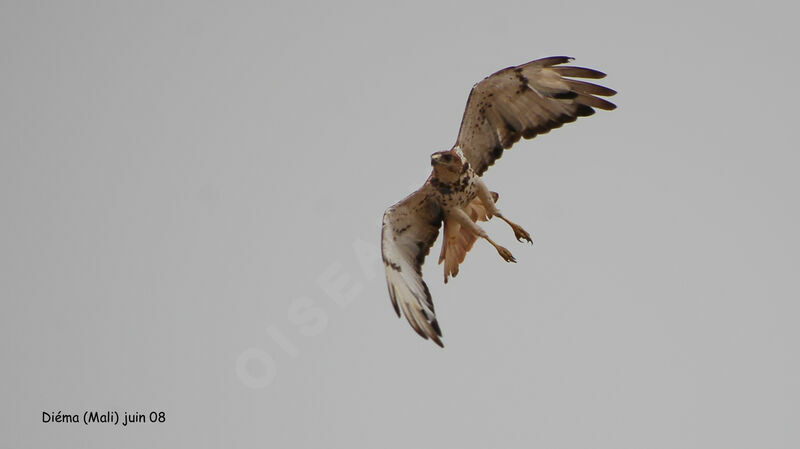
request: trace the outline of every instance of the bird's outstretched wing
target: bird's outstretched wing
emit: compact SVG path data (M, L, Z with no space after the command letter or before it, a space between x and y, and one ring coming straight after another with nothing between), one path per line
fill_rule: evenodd
M440 338L442 334L435 315L433 301L428 288L422 278L421 267L438 235L442 220L442 211L439 204L429 198L430 184L426 183L423 187L388 209L383 216L381 246L390 298L398 316L403 313L411 326L419 335L426 339L430 338L441 347L443 345Z
M592 69L559 65L573 60L568 57L556 56L536 60L525 64L500 70L474 85L467 102L456 144L460 148L472 167L478 175L482 175L502 154L504 149L508 149L522 137L529 139L575 120L579 117L594 114L594 108L613 110L615 105L596 96L611 96L615 94L614 90L594 84L566 77L602 79L606 74Z

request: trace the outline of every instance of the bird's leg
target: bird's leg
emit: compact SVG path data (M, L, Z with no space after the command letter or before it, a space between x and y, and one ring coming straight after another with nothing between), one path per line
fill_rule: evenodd
M516 260L513 256L510 251L494 242L482 228L474 222L470 218L464 211L459 208L454 208L454 210L450 212L449 218L456 220L462 227L467 229L473 234L486 240L494 246L500 256L507 262L516 262Z
M532 244L532 239L529 233L520 226L513 222L512 222L500 214L498 212L497 216L510 225L514 233L517 240L521 242L526 241Z
M516 239L521 242L526 241L532 244L532 240L530 234L517 224L504 217L500 211L496 206L490 192L481 179L477 179L478 195L486 209L489 217L496 216L500 218L508 224L514 232Z

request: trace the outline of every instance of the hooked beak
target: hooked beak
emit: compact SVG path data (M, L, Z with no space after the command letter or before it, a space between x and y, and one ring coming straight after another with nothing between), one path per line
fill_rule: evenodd
M431 165L433 166L439 163L441 158L441 154L436 153L438 154L433 154L431 157Z

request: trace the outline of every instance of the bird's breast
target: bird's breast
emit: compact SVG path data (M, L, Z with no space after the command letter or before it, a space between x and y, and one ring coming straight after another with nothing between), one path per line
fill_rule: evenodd
M445 210L456 208L463 208L470 204L473 199L477 196L477 187L472 183L459 186L450 186L450 188L442 189L439 190L440 203Z

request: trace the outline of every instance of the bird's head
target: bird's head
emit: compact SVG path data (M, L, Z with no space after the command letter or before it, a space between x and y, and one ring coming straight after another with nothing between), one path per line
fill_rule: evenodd
M466 161L456 152L452 150L442 151L431 154L431 164L435 172L440 175L455 174L460 174L466 165Z

